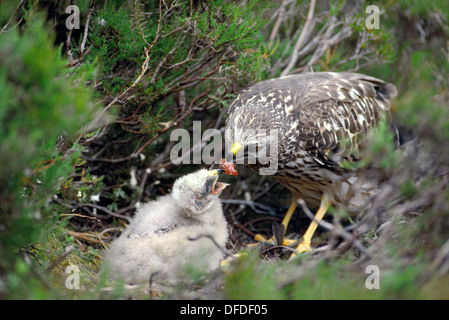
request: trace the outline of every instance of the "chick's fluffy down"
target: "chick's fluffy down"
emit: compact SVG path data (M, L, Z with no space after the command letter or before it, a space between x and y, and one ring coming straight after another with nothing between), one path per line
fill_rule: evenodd
M223 249L228 237L226 220L223 215L221 203L217 195L209 195L206 200L208 205L202 206L205 210L193 216L190 209L183 207L183 203L173 197L174 192L141 207L131 222L121 236L112 242L104 254L103 259L104 267L111 278L122 278L128 283L132 283L149 280L152 274L156 277L175 281L184 275L189 266L199 271L208 272L217 268L223 256ZM198 174L205 175L202 169L197 175L191 174L192 178L198 179ZM204 235L212 237L216 244L209 238ZM178 186L182 184L182 180L176 184ZM187 175L184 179L191 180Z

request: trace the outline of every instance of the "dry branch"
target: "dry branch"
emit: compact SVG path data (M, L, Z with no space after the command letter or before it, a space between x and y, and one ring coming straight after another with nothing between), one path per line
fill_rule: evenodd
M285 69L281 72L281 77L288 75L289 73L293 68L297 61L298 57L297 53L299 50L303 45L305 40L306 40L310 33L311 27L310 27L312 22L314 11L316 0L311 0L308 13L307 18L301 33L295 45L291 56L290 61Z
M95 0L91 0L88 11L86 19L86 23L85 25L83 37L80 47L80 59L83 59L83 56L85 51L85 47L87 40L88 33L91 16L92 15L95 4Z
M16 15L19 9L24 5L25 1L26 0L21 0L18 4L16 8L8 21L3 27L0 31L0 34L7 32L16 27L22 22L23 18L20 18L16 25L8 30L7 29Z

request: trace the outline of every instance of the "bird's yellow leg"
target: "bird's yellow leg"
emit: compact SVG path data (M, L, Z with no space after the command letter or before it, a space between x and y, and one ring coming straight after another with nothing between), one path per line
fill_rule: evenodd
M307 230L303 236L303 241L297 246L296 251L298 254L309 251L311 250L310 243L311 245L311 240L316 229L318 225L318 222L322 220L325 214L331 203L330 202L326 195L323 195L322 199L321 200L320 206L316 214L315 213L314 221L312 221ZM294 254L291 256L293 257L296 255Z
M286 232L288 225L295 210L297 206L297 202L298 200L297 198L292 196L292 200L289 208L281 223L284 227L285 232ZM284 238L283 241L283 245L289 246L290 245L296 241Z
M284 233L287 229L288 225L295 210L297 205L297 200L299 200L295 197L292 197L292 200L289 208L283 219L281 224L284 226ZM274 240L273 238L269 240L266 239L266 238L259 234L257 234L254 239L259 242L273 242ZM296 240L285 239L284 237L282 244L288 246L294 243L295 241Z

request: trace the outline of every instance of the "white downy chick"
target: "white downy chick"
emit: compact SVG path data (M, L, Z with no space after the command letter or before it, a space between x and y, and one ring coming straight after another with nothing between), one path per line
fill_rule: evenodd
M216 269L223 258L223 249L228 238L227 224L223 214L221 202L218 196L228 184L217 182L219 174L222 170L207 170L203 169L184 176L176 180L171 193L151 202L142 205L138 210L133 219L121 236L112 242L103 257L103 262L109 276L113 278L121 278L128 283L135 283L141 281L148 281L152 275L173 281L183 276L187 266L206 272ZM209 237L213 238L215 243Z

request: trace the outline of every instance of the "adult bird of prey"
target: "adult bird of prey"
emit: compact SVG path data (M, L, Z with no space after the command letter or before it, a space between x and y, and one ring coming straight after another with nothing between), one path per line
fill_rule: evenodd
M310 251L311 240L317 226L316 222L321 220L330 205L346 204L349 210L361 210L373 185L367 180L363 181L358 171L344 169L343 162L347 161L351 162L358 156L358 147L364 137L383 117L390 118L390 100L396 96L395 86L373 77L356 73L315 72L294 75L263 81L243 89L229 107L226 120L226 160L231 159L237 164L242 163L259 172L275 164L275 170L265 171L277 181L292 192L291 204L282 222L284 234L299 199L304 200L310 207L318 209L312 222L303 237L301 242L295 250L299 253ZM255 240L266 241L262 236L257 235ZM265 161L261 161L261 155L265 155ZM284 244L292 243L284 238Z

